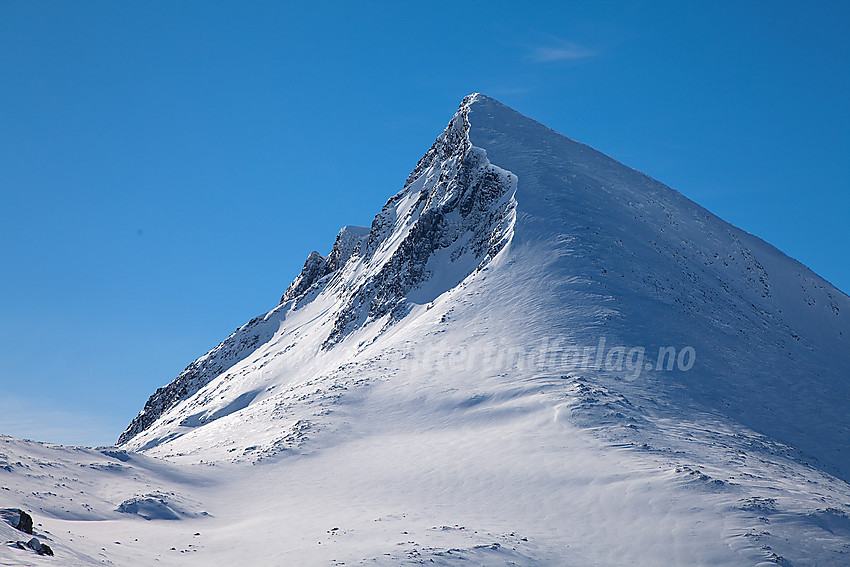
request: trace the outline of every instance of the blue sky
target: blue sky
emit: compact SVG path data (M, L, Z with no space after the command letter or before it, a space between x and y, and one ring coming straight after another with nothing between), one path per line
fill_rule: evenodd
M66 443L111 444L152 392L250 318L273 307L312 249L327 253L340 226L369 223L440 132L464 95L478 90L665 183L729 221L761 237L806 264L847 293L850 289L847 247L850 186L846 169L850 146L850 4L762 2L539 2L294 3L272 2L47 2L6 0L0 4L0 261L0 433Z

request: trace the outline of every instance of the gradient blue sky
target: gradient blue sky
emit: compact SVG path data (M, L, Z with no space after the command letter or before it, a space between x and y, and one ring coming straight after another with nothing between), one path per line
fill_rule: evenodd
M767 240L846 291L850 290L848 242L850 119L850 4L765 2L539 2L294 3L272 2L50 2L0 1L0 261L0 433L66 443L111 444L152 392L250 318L273 307L312 249L327 253L340 226L369 223L446 124L464 95L478 90L671 186L727 220Z

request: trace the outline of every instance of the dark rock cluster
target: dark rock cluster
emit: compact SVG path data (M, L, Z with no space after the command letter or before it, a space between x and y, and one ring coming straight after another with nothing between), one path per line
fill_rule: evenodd
M33 519L28 513L23 510L16 508L4 508L0 510L0 518L14 528L20 531L31 535L33 532Z

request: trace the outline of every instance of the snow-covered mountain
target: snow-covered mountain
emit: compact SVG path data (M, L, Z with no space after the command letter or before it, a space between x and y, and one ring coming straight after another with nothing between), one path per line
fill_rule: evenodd
M377 565L431 564L522 565L660 565L850 565L850 298L797 262L755 237L734 227L667 187L480 94L467 96L449 124L369 227L344 227L326 256L313 251L277 307L247 323L154 394L119 439L118 448L99 453L6 440L11 489L0 493L0 506L30 509L37 520L86 534L88 544L53 534L52 548L99 560L212 564ZM92 512L83 514L67 498L98 493ZM56 451L36 464L21 455ZM70 471L81 458L87 462L79 479ZM59 467L49 480L38 467Z

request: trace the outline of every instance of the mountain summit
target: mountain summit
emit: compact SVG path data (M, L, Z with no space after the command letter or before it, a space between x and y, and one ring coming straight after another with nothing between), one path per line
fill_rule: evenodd
M320 465L351 472L357 495L348 502L374 515L411 513L425 524L445 522L446 533L460 529L449 516L501 533L533 532L536 544L467 541L467 556L485 564L589 564L634 552L647 553L645 564L780 562L782 554L809 560L849 553L850 453L850 297L762 240L729 224L664 185L481 94L471 94L369 227L343 227L327 256L313 251L274 309L251 320L154 394L119 439L120 448L181 463L274 463L308 475ZM393 565L416 558L392 551ZM298 491L302 480L282 472ZM632 525L648 518L651 529ZM761 520L775 521L767 534Z

